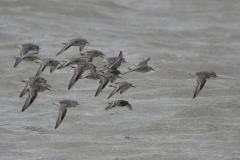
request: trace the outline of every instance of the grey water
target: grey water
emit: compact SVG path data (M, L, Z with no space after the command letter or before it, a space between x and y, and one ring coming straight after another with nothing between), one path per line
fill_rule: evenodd
M186 0L182 1L172 0L123 0L119 1L97 0L43 0L39 1L27 0L0 0L0 100L1 104L0 119L0 159L4 160L21 159L27 160L38 159L61 160L65 159L100 160L137 160L192 159L201 160L240 159L240 23L240 1L234 0ZM49 67L41 74L52 87L52 91L39 92L37 98L26 111L20 112L27 96L19 98L19 94L25 85L21 80L35 75L39 67L39 63L23 61L14 69L15 57L21 52L17 46L26 43L32 43L40 45L39 59L52 58L62 61L79 55L79 48L73 46L58 56L54 56L63 48L62 44L73 38L82 38L86 39L91 43L86 45L82 52L95 49L103 52L108 57L117 56L121 50L127 62L118 67L120 71L125 72L131 66L137 65L143 57L150 57L148 64L156 70L146 73L133 72L122 76L117 82L125 80L132 83L137 88L131 88L122 94L117 93L112 98L107 99L113 88L107 86L98 97L93 97L99 84L98 80L79 79L70 91L66 89L75 70L69 67L49 73ZM220 77L208 79L205 86L196 98L192 99L197 82L196 78L188 74L197 71L214 71ZM54 129L58 114L60 108L51 104L63 99L70 99L77 100L80 105L74 108L69 108L64 119L58 129ZM132 106L133 112L124 107L116 107L109 110L105 110L109 102L119 99L127 100ZM94 59L93 63L98 66L104 65L101 57Z

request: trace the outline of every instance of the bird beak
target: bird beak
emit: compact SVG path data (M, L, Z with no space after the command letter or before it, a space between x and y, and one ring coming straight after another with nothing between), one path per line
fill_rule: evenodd
M152 68L153 71L157 71L155 70Z
M77 103L77 105L81 105L79 104Z
M47 90L51 91L51 89L47 88Z
M87 42L85 42L89 44L91 43Z
M131 86L135 88L137 87L133 86Z

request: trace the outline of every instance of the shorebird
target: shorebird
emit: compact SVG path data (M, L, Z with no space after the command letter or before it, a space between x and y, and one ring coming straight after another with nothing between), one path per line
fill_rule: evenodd
M131 67L127 68L130 70L124 73L125 74L126 74L133 71L140 72L148 72L152 70L155 71L152 67L148 66L147 63L150 59L150 57L147 57L143 58L141 62L136 66Z
M80 64L76 65L72 65L69 67L75 68L74 74L69 84L68 90L72 88L72 87L80 77L83 73L86 70L90 69L90 71L94 77L95 79L96 77L96 66L95 66L90 62L83 62Z
M204 86L206 82L206 79L208 79L212 77L214 78L218 77L215 72L203 71L199 71L201 72L190 73L189 75L195 76L197 79L197 85L194 93L193 98L194 99L202 89Z
M117 82L113 84L115 85L109 85L109 87L114 87L114 89L107 99L108 99L114 95L114 94L120 90L121 90L120 93L121 94L125 91L131 87L137 88L131 84L133 83L129 83L125 81L122 82Z
M55 105L59 106L59 113L56 123L55 129L57 129L57 128L60 124L64 118L67 112L67 108L74 107L76 107L76 105L80 105L76 102L78 101L70 100L61 100L63 101L53 103L53 105Z
M41 83L45 85L50 88L52 87L50 85L46 83L48 81L42 77L38 76L33 76L35 77L30 77L27 79L22 80L22 82L26 82L27 83L25 87L22 91L19 97L21 98L23 96L29 91L31 87L38 83Z
M82 50L87 43L89 43L86 39L76 38L77 39L72 39L70 40L66 43L61 43L65 45L65 47L63 47L61 51L55 56L57 56L72 46L79 46L79 50L82 51Z
M131 104L128 103L130 102L123 100L118 100L114 101L113 103L113 101L108 104L110 105L106 107L105 110L107 110L112 108L116 106L122 107L126 106L128 109L132 110Z
M26 100L24 105L22 109L22 112L26 110L33 102L37 96L38 95L37 92L42 92L46 90L50 90L51 91L48 87L47 85L41 83L37 83L30 87L29 92L29 94L27 100Z
M115 70L111 72L107 71L100 76L100 82L99 82L100 84L95 94L95 97L102 91L109 82L109 80L112 84L117 78L121 78L121 77L117 75L121 73L119 70Z
M41 60L38 60L35 62L40 63L40 66L36 74L36 76L38 76L44 71L47 66L50 66L50 73L51 73L55 70L58 65L59 64L60 64L57 60L51 59L45 59Z

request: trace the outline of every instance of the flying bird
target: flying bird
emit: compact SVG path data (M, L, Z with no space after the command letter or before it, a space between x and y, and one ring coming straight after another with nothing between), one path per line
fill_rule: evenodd
M44 71L47 66L50 66L50 73L51 73L55 70L58 65L59 64L60 64L57 60L51 59L45 59L41 60L38 60L35 62L40 63L40 66L36 74L36 76L38 76Z
M22 112L26 110L33 102L36 98L38 94L36 93L38 92L42 92L46 90L50 90L51 91L48 87L47 85L40 83L38 84L36 84L30 87L29 92L29 94L27 100L26 100L24 105L22 109Z
M41 83L45 85L50 88L52 87L50 85L46 83L48 81L42 77L38 76L33 76L35 77L30 77L27 79L22 80L22 82L26 82L27 83L25 87L22 91L19 97L21 98L22 97L29 91L31 87L38 83Z
M136 66L131 67L127 68L130 70L124 73L125 74L126 74L133 71L140 72L148 72L152 70L155 71L152 67L148 66L147 63L150 59L150 57L146 57L142 59L140 63Z
M201 72L190 73L189 75L195 76L197 79L197 85L194 93L193 98L194 99L202 89L204 86L206 82L206 79L208 79L212 77L214 78L218 77L215 72L203 71L199 71Z
M117 82L113 84L115 85L109 85L109 87L114 87L114 89L107 99L111 98L114 94L120 90L121 90L120 93L121 94L125 91L131 87L137 88L131 84L133 83L129 83L125 81L122 82Z
M61 43L65 45L62 49L56 56L57 56L63 52L65 51L72 46L79 46L79 50L82 51L82 50L87 43L89 43L86 39L76 38L77 39L72 39L70 40L66 43Z
M53 103L53 105L55 105L59 106L59 114L56 122L55 129L57 129L57 128L61 123L65 116L67 112L67 108L74 107L76 107L76 105L80 105L76 102L78 101L68 100L61 100L63 101Z
M117 100L115 101L113 103L113 101L109 103L109 105L104 109L106 110L110 109L116 106L122 107L126 106L128 109L132 111L132 109L131 105L128 101L122 100Z
M95 66L90 62L82 62L81 64L75 65L71 65L72 68L75 68L74 74L69 84L68 90L72 88L73 86L83 73L86 70L90 69L90 71L94 77L95 78L97 77L96 72L96 66Z

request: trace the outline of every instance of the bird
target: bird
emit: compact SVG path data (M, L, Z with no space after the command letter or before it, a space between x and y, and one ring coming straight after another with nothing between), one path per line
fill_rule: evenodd
M47 66L50 66L50 73L51 73L55 70L58 65L59 63L60 65L59 61L52 59L45 59L41 60L38 60L35 62L40 63L40 66L36 74L36 76L38 76L44 71Z
M33 102L36 98L37 96L37 92L42 92L46 90L50 90L51 91L48 87L47 85L41 83L37 83L30 87L29 92L29 94L27 100L26 100L22 109L22 112L26 110Z
M152 67L148 66L147 63L150 59L150 57L146 57L142 59L140 63L136 66L131 67L127 68L130 70L124 73L125 74L126 74L133 71L140 72L148 72L152 70L155 71Z
M109 82L109 80L112 84L117 78L121 78L121 77L117 75L121 73L119 70L115 70L111 72L109 71L107 71L101 75L100 76L100 82L99 82L100 84L95 94L95 97L104 89Z
M116 63L116 61L118 57L112 57L102 60L102 62L106 62L107 64L107 66L111 66L115 61ZM128 63L126 62L124 57L122 57L122 63Z
M118 100L114 101L108 103L109 105L104 109L106 110L110 109L116 106L122 107L126 106L128 109L132 111L132 109L131 105L128 101L122 100Z
M39 59L37 60L41 60L41 59L37 57L37 56L32 53L26 53L25 55L21 56L17 56L15 57L16 59L13 69L14 68L23 60L28 61L33 61Z
M29 51L33 51L31 53L35 54L39 53L39 48L40 50L39 45L34 44L30 43L25 43L27 44L23 44L16 47L20 48L20 56L22 56L29 52Z
M56 56L57 56L72 46L79 46L79 50L82 51L82 50L87 43L89 43L86 39L76 38L77 39L72 39L70 40L66 43L61 43L65 45L62 49Z
M80 105L76 102L78 101L70 100L64 100L57 102L53 103L53 105L55 105L59 106L59 113L56 123L55 129L57 129L57 128L60 124L64 118L66 114L67 110L67 108L72 107L76 107L76 105Z
M201 72L190 73L189 75L195 76L197 79L197 85L194 93L193 98L194 99L202 89L204 86L206 82L206 79L208 79L212 77L214 78L218 77L215 72L203 71L199 71Z
M81 64L79 63L85 62L85 58L83 57L74 57L76 58L72 58L68 60L64 60L65 63L61 64L57 69L61 69L66 67L70 65Z
M69 67L75 68L74 74L69 84L68 89L68 90L72 88L72 87L80 77L83 73L86 70L90 69L90 71L94 77L95 79L96 77L96 66L95 66L90 62L83 62L80 64L76 65L72 65Z
M125 81L122 82L118 82L114 83L116 85L109 85L109 87L114 87L114 89L107 99L108 99L114 95L114 94L120 90L121 90L120 93L121 94L125 91L131 87L137 88L131 84L133 83L129 83Z
M22 91L19 97L21 98L22 97L29 91L31 87L35 85L37 83L41 83L45 85L50 88L52 87L50 85L46 83L48 81L42 77L38 76L33 76L35 77L30 77L27 79L22 80L22 82L26 82L27 83L25 87Z
M88 62L92 62L93 58L95 57L99 57L104 58L102 57L106 55L104 54L100 51L96 50L89 50L91 51L87 51L84 53L80 53L80 55L86 57L86 58Z

